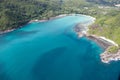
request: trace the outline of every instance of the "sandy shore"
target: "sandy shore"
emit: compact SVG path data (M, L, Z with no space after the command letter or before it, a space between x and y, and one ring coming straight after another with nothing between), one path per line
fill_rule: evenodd
M25 24L29 24L35 22L44 22L55 19L64 17L70 15L76 15L74 14L63 14L61 15L57 15L59 16L52 17L48 19L37 20L36 18L36 20L32 20ZM20 27L13 29L6 30L4 31L0 31L0 35L11 32L24 26L20 26Z
M48 19L36 20L38 19L29 21L29 23L36 22L45 22L51 20L62 18L68 16L77 16L81 15L92 19L93 21L92 22L94 23L96 19L96 18L86 15L80 14L63 14L53 17L51 17ZM88 25L90 24L85 24Z
M99 45L105 50L110 46L114 46L113 45L112 43L105 40L95 35L88 35L85 37L87 37L91 40L92 40L98 44Z
M11 32L17 29L9 29L11 30L0 31L0 35L3 34Z
M98 44L103 48L104 48L105 51L104 52L100 54L101 61L104 63L110 63L112 61L116 61L120 60L120 52L119 48L118 51L111 53L109 51L110 48L114 46L118 47L118 44L117 44L113 41L104 37L100 37L95 35L91 35L87 36L88 38L94 41Z
M76 14L63 14L53 17L51 17L48 19L37 20L36 18L36 20L32 20L25 24L29 24L35 22L46 22L47 21L56 19L65 17L66 16L78 16L79 15L86 16L88 15ZM6 31L0 31L0 35L11 32L19 28L24 27L22 26L19 27L14 29L4 30ZM90 17L89 15L88 17Z
M38 19L29 21L29 23L36 22L46 22L47 21L56 19L61 18L68 16L77 16L81 14L63 14L53 17L51 17L48 19L36 20ZM83 16L85 16L84 14Z
M89 18L92 18L93 20L93 24L95 20L96 19L92 17L87 15L80 14L76 14L72 13L74 14L63 14L53 17L51 17L48 19L37 20L36 18L36 20L32 20L25 24L29 24L35 22L46 22L47 21L56 19L65 17L66 16L79 16L80 15L85 16ZM20 27L13 29L2 31L0 31L0 35L3 34L11 32L19 28L23 27L24 26L20 26ZM90 24L85 24L88 25Z
M47 21L56 19L61 18L69 15L67 14L61 14L63 15L59 15L55 17L52 17L48 19L39 20L35 19L37 20L32 20L27 23L39 22L46 22Z

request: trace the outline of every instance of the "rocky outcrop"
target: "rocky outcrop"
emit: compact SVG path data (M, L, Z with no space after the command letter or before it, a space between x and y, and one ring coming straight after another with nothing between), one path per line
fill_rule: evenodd
M78 23L74 28L75 32L77 33L78 37L82 37L86 35L88 30L88 29L89 28L84 25L80 23Z
M117 53L108 53L107 49L105 52L100 55L101 61L105 63L108 63L112 61L116 61L120 60L120 50L117 51Z
M88 29L89 28L85 26L79 23L80 24L77 24L74 28L74 29L76 32L78 36L79 37L81 37L85 36L89 39L92 40L102 47L104 50L104 52L100 54L101 61L104 63L108 63L112 61L115 61L120 60L120 50L116 51L118 52L113 53L109 53L108 50L111 46L115 46L118 47L118 44L117 44L113 41L104 37L100 36L92 35L87 33Z

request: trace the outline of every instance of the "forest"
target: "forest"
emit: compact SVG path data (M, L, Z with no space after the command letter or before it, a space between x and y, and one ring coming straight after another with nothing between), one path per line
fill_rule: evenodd
M96 13L94 9L95 7L96 9L96 5L95 3L111 2L112 4L115 1L117 3L119 3L120 1L120 0L116 0L118 1L113 0L0 0L0 31L9 30L9 29L18 28L18 27L23 25L27 23L31 20L38 19L47 19L52 16L54 16L65 13L70 13L87 14L91 14L95 15ZM90 8L90 10L86 10L86 7Z
M56 14L57 16L57 10L58 12L61 8L60 7L61 2L60 1L56 1L42 0L0 0L0 29L1 31L9 29L16 28L25 24L31 20L34 19L39 19L46 18L50 16L53 16L53 11L55 16Z
M85 4L84 2L86 1L82 0L77 0L73 1L73 0L72 1L62 0L0 0L0 31L1 31L17 28L20 26L21 26L27 23L31 20L38 19L48 19L49 17L58 15L64 13L70 13L74 12L74 11L78 9L76 8L80 6L80 4L84 5ZM76 3L79 1L81 3Z

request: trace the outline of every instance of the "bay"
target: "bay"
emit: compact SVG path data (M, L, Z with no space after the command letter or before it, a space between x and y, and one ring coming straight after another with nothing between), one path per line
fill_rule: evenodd
M120 70L120 62L113 62L110 64L106 64L102 63L100 59L99 54L103 52L103 50L99 45L85 37L79 38L78 37L74 31L74 26L79 23L84 24L90 24L93 22L93 18L88 16L83 15L79 15L75 16L73 14L73 16L69 16L44 22L35 22L28 24L23 27L12 32L6 34L0 35L0 80L118 80L118 78Z

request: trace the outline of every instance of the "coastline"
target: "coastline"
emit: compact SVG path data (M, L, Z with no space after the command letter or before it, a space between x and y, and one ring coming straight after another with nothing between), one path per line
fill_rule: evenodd
M48 19L37 20L36 18L36 20L32 20L28 22L28 24L34 22L45 22L51 20L62 18L68 16L78 16L79 15L86 16L88 15L78 14L63 14L53 17L51 17ZM88 17L90 17L89 15Z
M80 15L84 16L88 16L86 15L80 14L76 14L72 13L74 14L63 14L53 17L48 18L50 19L46 19L36 20L38 19L34 20L31 20L27 23L25 25L35 22L47 22L47 21L56 19L61 18L68 16L73 16L71 15L76 16ZM9 30L0 31L0 35L8 33L18 29L24 26L19 26L18 28L8 29ZM89 16L87 17L91 17L91 18L93 17Z
M116 61L120 60L120 49L118 49L118 51L114 53L109 53L108 51L110 48L115 46L115 47L119 48L118 44L117 44L113 41L102 36L93 35L88 33L89 28L88 27L90 24L88 26L87 24L87 28L85 25L81 25L80 23L78 24L74 27L75 32L77 33L78 37L83 37L84 36L91 40L95 42L104 49L104 52L100 54L100 58L103 63L110 63L112 61ZM94 19L92 23L91 24L93 24L94 23L96 19L92 18Z
M11 32L17 29L8 29L10 30L0 31L0 35Z
M27 23L28 24L35 22L47 22L47 21L56 19L65 17L66 16L79 16L80 15L85 16L91 19L91 22L88 22L85 24L78 23L74 28L75 32L77 33L78 37L83 37L84 36L91 40L95 42L102 47L105 51L104 52L100 54L101 61L104 63L108 63L112 61L116 61L120 60L120 51L119 49L116 53L112 54L108 54L108 52L107 52L110 47L113 46L117 46L118 48L118 44L117 44L113 41L102 36L93 35L88 33L89 29L88 26L94 23L96 19L96 18L86 15L80 14L62 14L54 17L50 17L49 19L36 20L32 20ZM8 33L20 28L24 26L19 26L21 27L16 28L3 31L0 31L0 35Z
M25 25L35 22L45 22L50 20L54 20L55 19L64 17L70 15L74 15L72 14L63 14L53 17L48 18L50 19L46 19L36 20L38 19L34 20L31 20L27 23ZM20 26L17 28L9 29L4 31L0 31L0 35L8 33L16 30L24 26Z
M105 50L110 46L111 46L114 45L109 42L105 40L100 38L99 36L93 35L87 35L86 37L91 40L92 40L98 44L99 45Z
M62 18L69 15L70 14L63 14L53 17L48 18L50 19L45 19L37 20L39 19L29 21L28 24L30 23L37 22L45 22L50 20L59 19L57 18Z
M110 48L116 46L114 47L118 47L118 45L114 42L104 37L100 37L93 35L89 35L91 36L87 36L88 38L94 41L103 48L104 48L105 51L104 52L100 54L100 58L103 63L110 63L112 61L116 61L120 60L120 49L119 49L115 52L109 52L109 50Z

